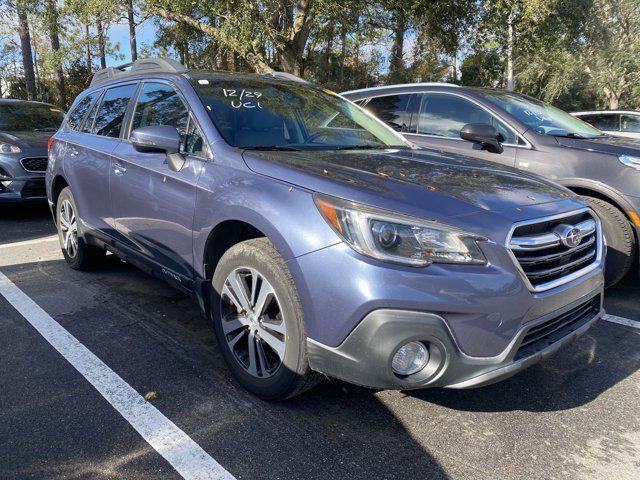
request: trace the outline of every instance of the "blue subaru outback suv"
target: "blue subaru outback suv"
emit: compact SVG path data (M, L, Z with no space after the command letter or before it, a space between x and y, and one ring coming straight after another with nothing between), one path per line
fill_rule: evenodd
M550 354L585 331L602 315L603 245L599 218L570 192L542 178L490 163L469 162L463 156L418 149L355 104L282 72L263 75L189 71L172 60L155 59L97 72L91 86L77 98L50 145L47 190L65 259L74 269L89 269L108 251L193 295L212 322L227 366L240 384L265 399L289 398L313 386L323 374L373 388L475 387L504 379Z

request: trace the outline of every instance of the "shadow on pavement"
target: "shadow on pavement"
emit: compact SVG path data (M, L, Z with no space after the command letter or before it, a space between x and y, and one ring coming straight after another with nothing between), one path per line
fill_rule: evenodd
M6 205L0 204L0 245L16 242L25 241L55 234L56 232L50 211L46 203L39 204L13 205Z

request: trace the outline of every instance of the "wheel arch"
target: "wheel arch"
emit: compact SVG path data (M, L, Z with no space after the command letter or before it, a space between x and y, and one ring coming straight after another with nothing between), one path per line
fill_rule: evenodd
M65 178L61 175L56 175L53 179L51 185L51 205L54 221L55 222L57 221L56 217L56 213L57 201L59 196L63 189L69 186L69 185Z
M624 199L623 195L608 187L595 182L588 182L577 180L560 181L561 184L575 193L582 196L590 196L608 202L620 210L631 224L637 228L629 212L634 210L632 206Z

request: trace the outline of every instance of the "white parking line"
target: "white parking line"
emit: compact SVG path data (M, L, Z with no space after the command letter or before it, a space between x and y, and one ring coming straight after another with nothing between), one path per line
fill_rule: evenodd
M210 456L195 442L151 404L145 401L142 396L50 316L0 271L0 293L66 360L90 382L96 389L154 449L168 461L182 477L188 480L207 480L218 479L231 480L236 479Z
M635 328L640 329L640 321L631 320L626 318L608 314L605 314L602 319L610 322L619 324Z
M43 243L58 241L58 237L56 234L51 236L43 237L30 240L11 243L3 244L0 245L0 249L11 248L25 246L38 244Z

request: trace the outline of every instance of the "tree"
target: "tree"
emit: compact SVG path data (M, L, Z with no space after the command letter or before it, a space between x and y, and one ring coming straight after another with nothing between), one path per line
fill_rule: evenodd
M129 31L131 58L132 62L135 62L137 59L137 53L136 30L136 25L135 21L134 12L133 0L125 0L125 7L127 14L127 19Z
M29 100L36 100L36 85L34 67L31 45L31 40L27 15L27 4L26 0L16 0L16 10L18 21L18 33L20 40L23 68L25 79L26 93Z
M58 96L59 105L63 107L66 106L66 99L64 73L63 71L59 37L58 12L58 8L55 0L47 0L46 7L46 17L49 28L50 42L53 55L53 60L56 77L56 88Z

